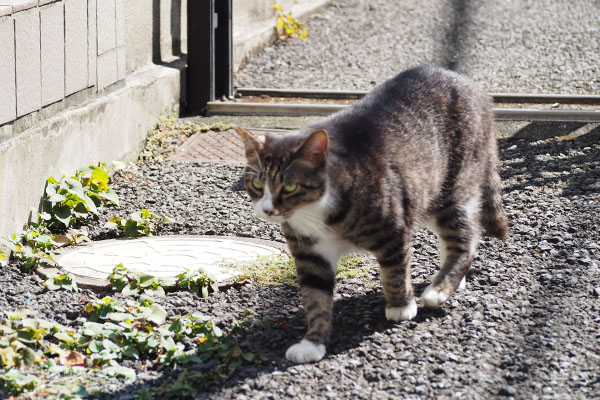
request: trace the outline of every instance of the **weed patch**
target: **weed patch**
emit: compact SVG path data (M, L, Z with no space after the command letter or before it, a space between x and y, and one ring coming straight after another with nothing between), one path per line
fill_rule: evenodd
M169 220L168 218L159 216L151 212L147 209L141 209L143 210L132 213L127 220L119 216L109 219L104 228L117 229L121 231L125 237L133 237L148 236L157 234L160 228L161 224Z
M92 165L77 170L74 176L68 177L64 174L58 181L53 177L49 177L46 184L45 194L42 200L43 218L49 228L67 228L92 216L98 216L98 209L108 203L119 205L118 195L109 186L110 180L109 169L106 164L100 163L96 166Z
M238 267L242 272L237 278L238 283L250 280L260 285L276 285L283 284L291 286L298 286L294 260L286 257L263 257L254 262L239 265ZM336 276L338 280L343 279L353 279L367 277L368 273L367 260L365 256L356 254L350 254L342 259L338 264Z
M35 390L40 380L37 376L52 372L64 372L70 368L82 368L90 372L94 370L110 376L119 376L131 381L136 379L136 370L121 365L120 361L128 359L145 359L164 368L176 368L190 363L203 366L204 372L195 376L194 385L203 386L227 377L242 365L262 361L262 357L242 350L232 336L246 329L249 325L245 319L253 314L247 310L241 320L233 322L226 335L209 317L198 314L191 314L169 318L165 309L149 297L142 296L137 300L119 300L109 297L87 303L81 312L87 316L78 318L78 328L72 328L31 316L27 310L6 313L7 318L0 319L0 386L4 392L12 394ZM75 391L82 394L86 387L80 387ZM172 390L172 387L163 386L162 391ZM28 370L35 373L27 374Z
M307 39L308 35L308 31L305 25L293 17L291 12L285 13L282 7L276 4L274 4L270 7L276 11L276 22L275 31L277 39L284 41L293 38Z
M248 263L237 266L242 271L236 280L239 283L250 280L260 285L276 285L283 284L291 286L298 286L296 277L296 273L294 261L286 257L263 257L254 262Z
M205 124L198 124L186 121L182 121L174 117L161 117L156 127L147 138L145 148L139 156L140 160L155 161L166 161L171 154L189 137L195 134L211 131L218 132L229 130L232 126L221 122L209 125Z

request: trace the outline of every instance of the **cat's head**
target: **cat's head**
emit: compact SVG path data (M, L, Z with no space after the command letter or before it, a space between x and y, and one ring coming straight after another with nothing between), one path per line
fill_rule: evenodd
M236 130L243 140L248 164L245 170L244 179L247 191L253 202L257 216L268 221L280 223L287 221L298 208L318 200L324 195L326 187L326 164L329 147L329 140L327 132L322 129L317 129L308 135L288 134L282 136L262 135L256 135L238 126Z

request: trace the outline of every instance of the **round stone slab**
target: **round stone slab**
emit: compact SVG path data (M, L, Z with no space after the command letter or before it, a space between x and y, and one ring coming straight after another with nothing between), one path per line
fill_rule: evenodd
M54 276L61 271L72 273L81 287L104 288L108 283L107 278L115 266L122 264L131 272L148 274L164 280L167 285L174 283L177 275L190 271L200 270L218 283L225 283L238 275L239 271L229 265L251 262L263 257L284 256L284 244L252 239L227 237L174 235L176 236L159 236L130 239L117 239L94 242L61 251L55 258L59 268L40 269L40 273L47 277Z

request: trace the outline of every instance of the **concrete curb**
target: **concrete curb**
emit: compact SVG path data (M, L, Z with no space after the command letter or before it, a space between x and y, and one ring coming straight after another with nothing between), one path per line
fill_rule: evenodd
M130 160L134 159L143 145L148 132L154 125L158 117L179 110L181 73L179 69L160 66L152 66L127 77L124 86L110 93L101 93L86 104L75 109L68 109L18 134L10 134L0 145L0 235L8 235L21 229L31 210L37 210L47 176L60 178L62 172L73 173L77 168L101 161L106 162L123 159Z

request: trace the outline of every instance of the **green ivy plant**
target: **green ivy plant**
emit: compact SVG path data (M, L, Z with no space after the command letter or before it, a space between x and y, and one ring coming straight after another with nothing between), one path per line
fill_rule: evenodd
M165 295L165 291L162 285L161 280L151 275L145 274L136 274L129 271L122 263L113 268L112 272L108 277L112 290L120 292L125 295L136 294L145 294L151 296L161 297Z
M185 270L187 271L177 276L176 286L204 298L208 297L210 291L214 292L218 291L218 287L217 283L200 270L194 271Z
M18 234L13 234L10 239L0 238L0 244L8 248L12 253L13 258L22 261L22 269L27 272L35 269L40 263L44 263L54 265L56 263L52 256L52 251L56 248L57 244L54 236L44 223L32 223L24 226L24 229Z
M13 395L17 395L34 390L38 384L38 380L36 378L26 374L15 368L5 368L0 371L0 393L5 392Z
M96 166L92 165L77 170L74 176L68 177L64 175L58 180L53 177L48 178L42 203L43 211L50 217L46 224L51 228L66 228L89 217L98 215L98 209L106 203L119 204L119 200L114 190L109 187L110 179L109 173L110 171L105 163L100 163Z
M108 221L104 226L105 228L114 229L121 229L125 237L134 237L147 236L157 234L160 228L161 224L169 220L168 218L159 216L151 212L147 209L143 209L133 213L126 220L119 216L109 219Z
M232 335L245 329L251 324L244 320L253 314L247 310L241 320L233 323L226 334L208 317L198 314L191 314L169 318L165 309L148 297L142 296L137 300L119 300L107 297L87 303L83 311L87 317L78 318L79 328L72 328L31 316L27 310L5 313L7 317L0 319L0 388L13 393L33 390L37 384L36 378L24 373L34 366L56 371L74 367L99 369L104 374L121 376L129 380L134 380L136 375L134 370L119 364L122 360L144 358L164 366L174 368L182 364L195 363L210 366L200 375L196 376L195 386L204 386L228 376L243 364L263 361L264 357L243 351L236 343ZM76 390L69 389L69 393L76 395L86 392L84 387Z
M57 290L62 289L75 292L78 292L78 287L74 277L70 273L66 272L55 277L47 279L43 284L48 290L53 291Z

